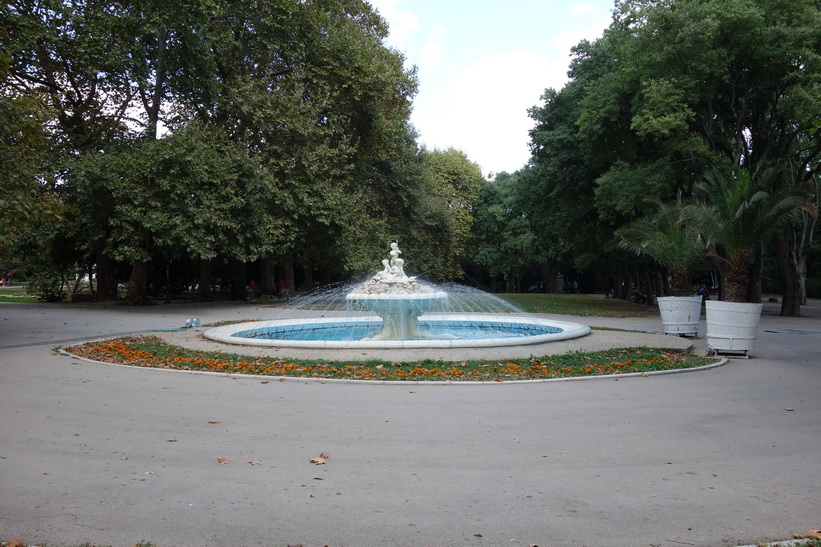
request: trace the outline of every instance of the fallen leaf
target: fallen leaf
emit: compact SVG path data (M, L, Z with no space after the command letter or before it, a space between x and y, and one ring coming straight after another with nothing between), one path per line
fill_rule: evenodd
M324 478L320 477L314 477L313 480L324 480Z
M222 465L230 463L230 460L229 460L225 458L218 458L217 460L220 465Z
M165 442L177 442L177 439L170 439Z
M248 463L252 465L261 465L262 462L259 460L250 460Z
M794 539L799 539L797 540L805 539L805 536L799 533L794 533L793 536Z
M285 382L285 378L281 378L277 381L281 382Z
M324 453L321 453L318 457L309 459L310 463L314 463L316 465L320 465L325 464L327 460L330 456Z
M261 384L266 384L270 382L267 380L263 380L265 381L261 381Z
M475 536L473 537L483 537L483 535L479 533L477 533L473 535Z
M384 365L380 364L381 365L377 365L374 367L378 370L380 370L384 369Z
M786 411L792 411L790 412L794 411L794 409L789 407L783 409Z
M219 420L211 420L207 422L209 423L207 424L216 424L223 423Z
M821 529L817 529L815 530L811 530L807 531L806 536L816 539L821 539Z

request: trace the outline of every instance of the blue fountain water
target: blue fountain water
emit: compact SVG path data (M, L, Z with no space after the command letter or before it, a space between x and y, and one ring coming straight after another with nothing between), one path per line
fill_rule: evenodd
M319 323L306 325L302 324L261 327L235 332L233 337L295 341L299 340L312 341L347 341L371 339L381 330L381 321L371 321L355 322L337 321L325 324ZM451 339L468 340L478 340L492 338L509 338L556 334L560 333L564 330L557 326L510 322L474 320L444 320L420 319L418 327L434 336L446 336Z

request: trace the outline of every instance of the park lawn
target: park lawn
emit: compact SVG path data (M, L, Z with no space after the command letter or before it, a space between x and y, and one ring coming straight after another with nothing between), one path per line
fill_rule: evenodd
M40 301L36 296L28 294L26 286L17 284L17 285L10 287L4 287L0 289L0 302L21 303L32 303Z
M657 307L633 303L628 301L611 298L606 298L602 295L576 294L509 293L495 295L530 313L560 314L589 317L590 316L623 318L628 317L650 317L659 315Z
M591 353L573 352L561 355L502 361L473 361L451 362L432 360L399 363L374 361L342 362L319 360L299 360L252 357L233 354L196 351L171 345L156 337L143 336L88 343L67 348L68 353L98 361L142 367L288 377L387 381L504 381L561 378L661 371L696 367L715 363L717 359L699 357L689 354L642 348L617 349Z

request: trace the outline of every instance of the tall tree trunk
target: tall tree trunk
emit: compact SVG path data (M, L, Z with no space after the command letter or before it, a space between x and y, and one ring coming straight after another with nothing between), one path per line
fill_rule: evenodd
M764 242L760 241L755 250L754 260L750 270L750 279L747 297L747 302L760 303L762 298L762 287L764 260Z
M259 287L262 294L267 295L275 294L277 291L275 277L275 262L273 256L268 255L262 258L260 267L261 271L260 278L260 283Z
M199 264L198 283L198 290L201 297L206 300L210 300L212 296L212 261L210 260L201 259Z
M497 277L494 273L490 275L490 279L489 292L494 295L497 291Z
M311 290L314 286L313 273L313 263L307 261L303 264L304 276L304 289L307 291Z
M750 279L748 267L735 267L724 277L724 300L731 302L746 302L749 289L749 281Z
M295 285L295 278L293 261L290 255L286 258L284 267L285 269L285 279L287 280L289 289L291 291L291 295L296 294L297 288Z
M557 259L548 259L546 263L543 266L544 287L545 293L556 293L556 279L559 272L559 265Z
M118 299L116 282L114 272L114 261L102 253L103 247L101 244L95 252L96 260L96 266L97 288L96 300L103 302L115 301Z
M246 272L246 266L244 262L236 259L232 259L231 264L232 277L231 282L231 300L241 300L245 298L246 292L245 284Z
M128 292L125 301L127 305L147 305L150 301L147 294L148 266L148 261L133 261Z
M723 261L716 258L712 258L713 264L717 271L718 272L719 286L718 300L726 300L726 289L727 283L726 279L729 273L729 268L727 264Z
M617 275L614 281L614 296L619 299L626 300L630 298L630 291L629 274L624 266L618 266Z
M782 289L782 297L781 316L801 317L802 285L802 279L804 272L799 270L800 265L790 241L789 226L777 231L774 237L777 269Z

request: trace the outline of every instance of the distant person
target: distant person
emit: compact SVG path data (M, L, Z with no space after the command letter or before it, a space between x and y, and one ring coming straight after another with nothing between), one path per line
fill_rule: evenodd
M633 296L633 301L636 303L647 304L648 298L644 289L643 285L640 287L635 287L632 292Z
M574 280L572 283L572 293L574 294L578 294L579 292L579 285L578 281Z
M700 283L697 289L697 294L701 296L702 296L702 300L703 302L709 299L710 299L710 292L708 288L706 287L705 283Z
M285 298L287 302L289 299L289 281L286 279L282 279L280 283L280 294L281 298Z

